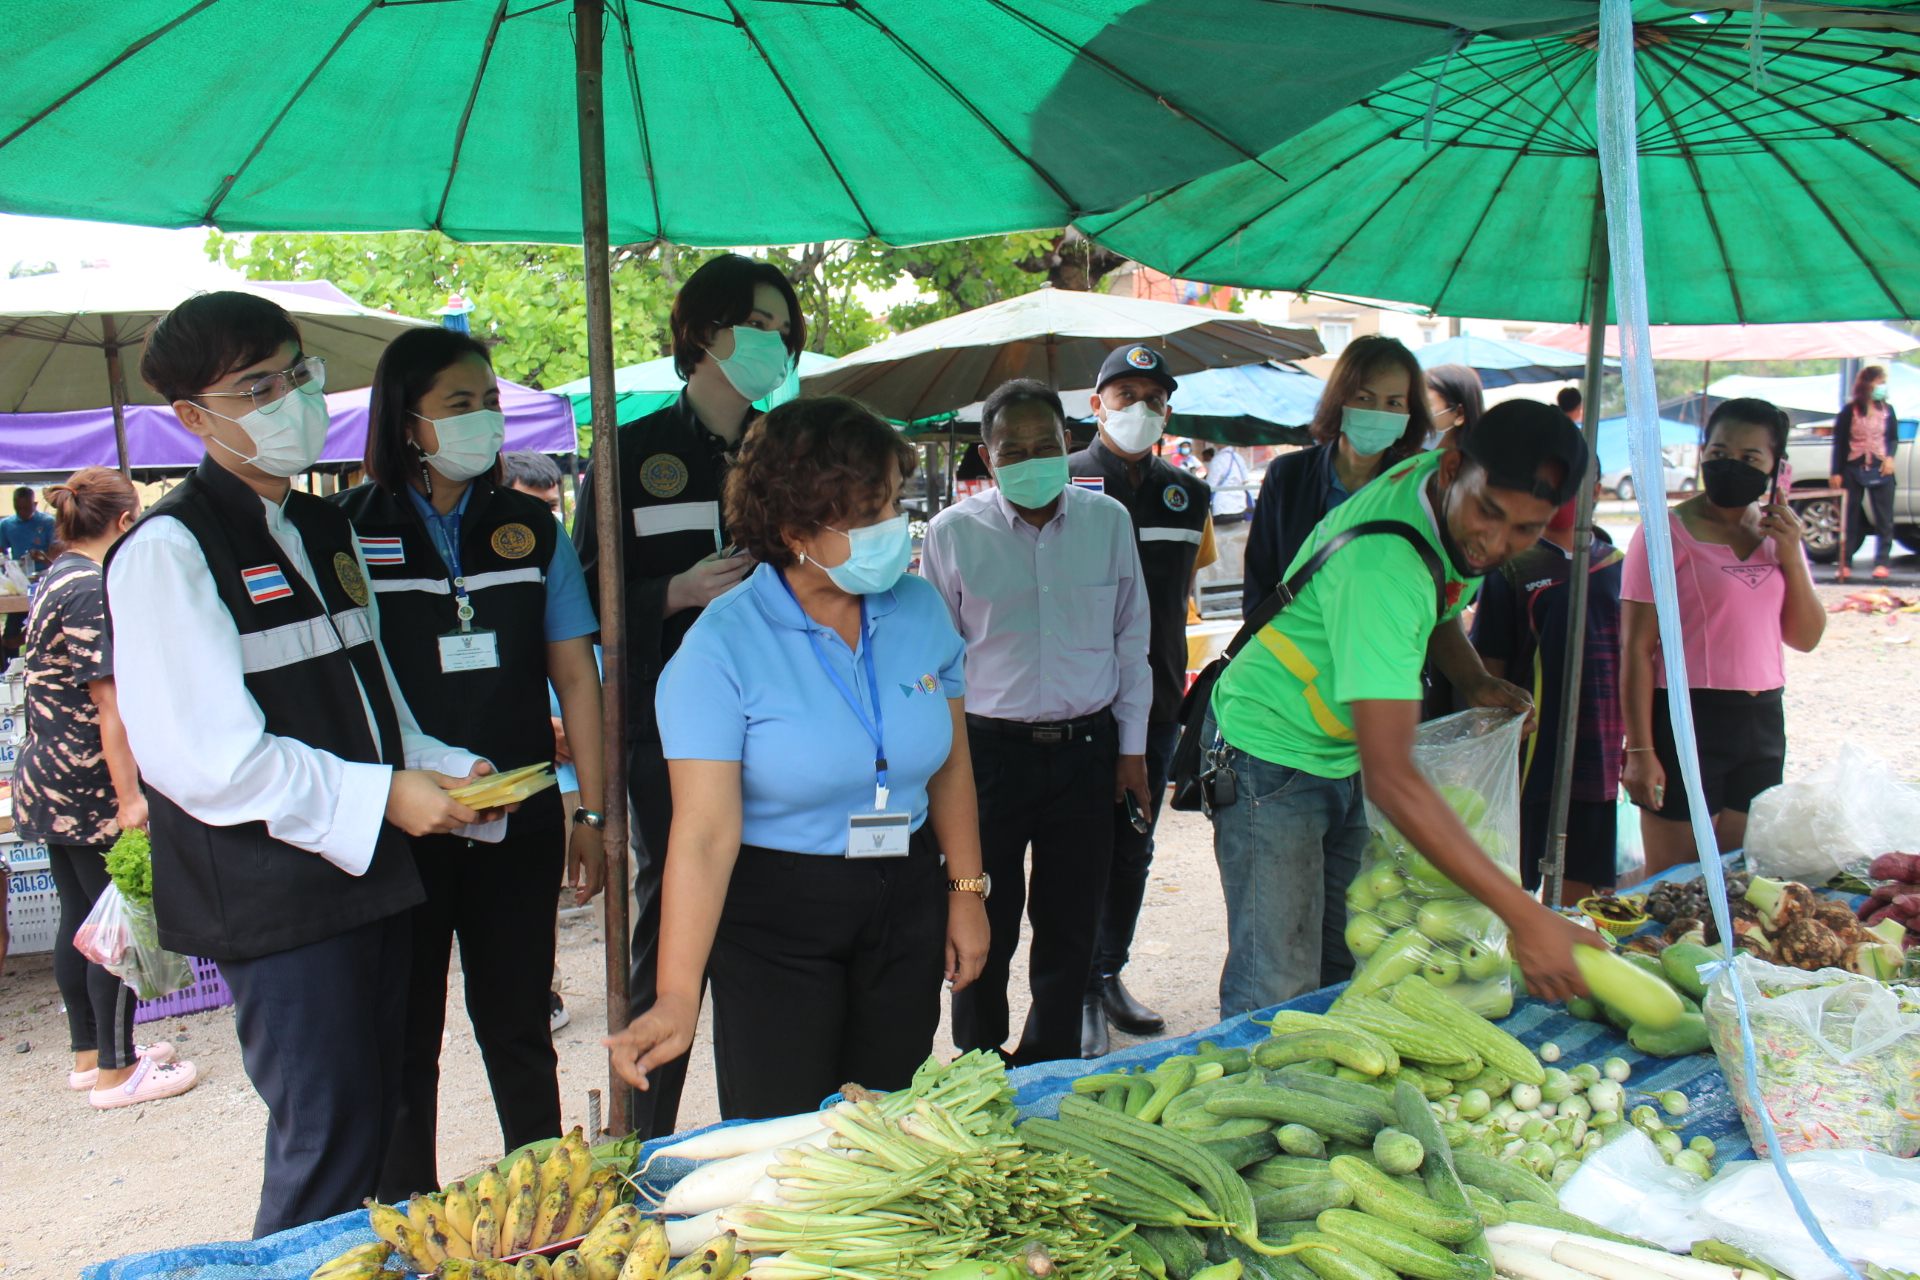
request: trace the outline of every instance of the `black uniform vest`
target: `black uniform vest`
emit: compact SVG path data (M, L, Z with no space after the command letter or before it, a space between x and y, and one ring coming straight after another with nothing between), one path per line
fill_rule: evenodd
M543 502L482 477L474 481L461 522L460 567L474 615L472 627L494 631L499 666L482 670L442 672L437 639L460 626L450 572L410 497L367 482L335 495L329 500L346 513L362 543L372 590L377 595L381 643L403 696L424 733L488 759L500 772L553 759L555 743L550 714L545 626L546 578L561 529Z
M351 762L405 765L399 729L367 610L368 591L354 554L354 532L345 516L322 499L294 490L287 497L283 512L301 537L316 580L310 583L297 573L267 527L259 496L236 476L209 460L146 512L144 519L168 516L178 520L198 541L217 591L238 629L245 667L244 690L260 707L268 734L291 738ZM263 821L217 827L203 822L150 786L154 902L160 943L172 951L220 960L253 958L316 942L407 909L425 899L406 836L383 820L366 874L353 877L322 857L273 839ZM120 631L116 646L138 645L139 633ZM366 712L369 706L379 730L378 746Z
M1151 628L1148 657L1154 686L1149 722L1175 722L1186 687L1188 590L1210 508L1211 490L1205 481L1149 453L1142 461L1142 481L1137 490L1129 477L1127 461L1110 451L1098 434L1088 448L1069 456L1069 474L1077 480L1100 479L1103 492L1126 505L1133 522L1148 598Z
M654 701L658 676L702 611L688 608L668 616L665 606L668 581L727 545L722 491L734 451L700 423L684 391L675 403L619 428L621 526L624 543L628 732L629 741L658 743ZM605 617L599 597L593 468L588 466L575 519L575 543L597 616Z

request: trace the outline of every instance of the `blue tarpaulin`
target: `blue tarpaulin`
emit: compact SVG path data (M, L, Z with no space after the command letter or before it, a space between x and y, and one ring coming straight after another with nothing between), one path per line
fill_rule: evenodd
M1324 381L1291 365L1257 363L1181 375L1170 403L1168 434L1237 445L1305 443L1304 427L1311 421L1325 385Z
M1597 451L1600 475L1609 475L1627 471L1629 466L1627 418L1621 416L1602 420L1599 425ZM1662 446L1699 445L1701 433L1695 425L1661 417L1658 421Z
M1497 388L1515 384L1562 381L1583 378L1585 358L1567 350L1515 340L1462 335L1413 349L1422 368L1429 369L1440 365L1457 364L1475 369L1485 388ZM1604 364L1605 371L1618 374L1619 360L1610 358Z

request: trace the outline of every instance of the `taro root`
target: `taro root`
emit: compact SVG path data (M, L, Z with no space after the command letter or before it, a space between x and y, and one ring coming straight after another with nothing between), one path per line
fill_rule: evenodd
M1676 942L1687 933L1701 928L1701 920L1691 915L1674 917L1668 924L1662 935L1665 942L1670 944Z
M1757 920L1736 916L1733 922L1735 933L1735 945L1738 950L1747 951L1769 961L1775 960L1775 944L1766 934Z
M1811 916L1819 900L1807 886L1794 882L1783 882L1755 875L1743 897L1758 910L1760 920L1770 934L1778 934L1792 921Z
M1633 937L1623 945L1622 951L1637 952L1657 957L1668 945L1666 939L1655 935L1638 935Z
M1826 927L1838 937L1844 945L1850 946L1862 940L1864 935L1861 925L1851 908L1845 903L1830 899L1820 899L1815 905L1811 918Z
M1812 918L1802 917L1791 921L1773 935L1775 960L1780 963L1807 970L1839 966L1846 955L1847 947L1832 931Z
M1760 922L1757 908L1744 897L1737 897L1730 900L1731 913L1735 926L1736 937L1741 936L1740 922L1744 921L1756 925ZM1712 945L1720 941L1717 922L1711 912L1705 912L1699 917L1705 945Z

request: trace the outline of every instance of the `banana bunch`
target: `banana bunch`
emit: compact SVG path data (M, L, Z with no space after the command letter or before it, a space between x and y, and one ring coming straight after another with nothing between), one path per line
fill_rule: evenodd
M377 1244L360 1246L323 1265L312 1280L372 1280L383 1267L396 1264L408 1272L437 1275L438 1280L555 1280L556 1267L532 1251L584 1237L579 1252L583 1256L599 1231L615 1221L625 1224L624 1244L608 1232L593 1255L600 1258L617 1245L621 1260L591 1273L591 1280L615 1280L639 1229L638 1210L619 1204L626 1188L616 1168L597 1168L578 1126L541 1161L525 1151L506 1170L495 1164L470 1179L449 1184L438 1195L413 1195L403 1208L366 1201ZM369 1262L375 1250L384 1250L377 1262ZM498 1261L518 1256L515 1264Z

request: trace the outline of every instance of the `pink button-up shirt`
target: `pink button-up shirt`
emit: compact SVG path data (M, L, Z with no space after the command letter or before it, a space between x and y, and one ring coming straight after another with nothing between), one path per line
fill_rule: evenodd
M966 709L972 714L1025 722L1053 722L1089 715L1111 705L1118 726L1121 754L1143 754L1152 689L1147 655L1150 626L1148 603L1131 521L1125 506L1105 495L1069 485L1051 521L1037 529L1023 519L995 488L968 498L933 517L925 537L921 572L941 593L966 644Z

